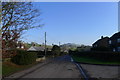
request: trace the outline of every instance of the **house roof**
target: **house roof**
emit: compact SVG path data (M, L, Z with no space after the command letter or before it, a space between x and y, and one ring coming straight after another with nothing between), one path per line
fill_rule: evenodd
M27 50L30 51L44 51L45 48L41 46L40 47L32 46Z
M120 32L116 33L109 38L111 39L120 38Z
M109 39L109 37L104 37L98 40L94 43L93 44L93 45L97 43L102 40L107 39Z

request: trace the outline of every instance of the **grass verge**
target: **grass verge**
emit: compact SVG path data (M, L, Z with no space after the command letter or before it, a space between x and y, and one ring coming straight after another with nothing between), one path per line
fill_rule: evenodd
M18 72L31 67L36 64L38 63L36 61L35 63L28 65L17 65L9 61L6 61L2 63L2 75L3 77L8 76L16 72Z
M77 62L85 63L92 64L99 64L112 65L120 65L120 61L117 62L113 61L104 61L98 60L88 57L79 57L74 55L73 57L72 55L73 60Z

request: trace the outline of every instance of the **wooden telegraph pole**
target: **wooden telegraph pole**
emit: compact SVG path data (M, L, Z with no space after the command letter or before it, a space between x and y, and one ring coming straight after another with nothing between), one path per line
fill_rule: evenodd
M46 31L45 33L45 59L46 57Z

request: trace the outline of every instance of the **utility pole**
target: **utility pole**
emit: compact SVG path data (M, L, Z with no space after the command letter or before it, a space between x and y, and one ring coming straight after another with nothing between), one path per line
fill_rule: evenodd
M45 33L45 59L46 57L46 31Z

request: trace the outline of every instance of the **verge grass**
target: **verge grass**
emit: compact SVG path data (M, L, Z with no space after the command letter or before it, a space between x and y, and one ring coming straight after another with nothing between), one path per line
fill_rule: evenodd
M17 65L13 63L10 61L6 61L2 63L2 76L4 77L12 74L16 72L18 72L31 67L36 64L38 63L36 62L32 64L26 65Z
M88 57L79 57L74 55L73 57L72 55L73 60L77 62L85 63L94 64L100 64L113 65L120 65L120 61L114 62L116 61L103 61L95 59Z

